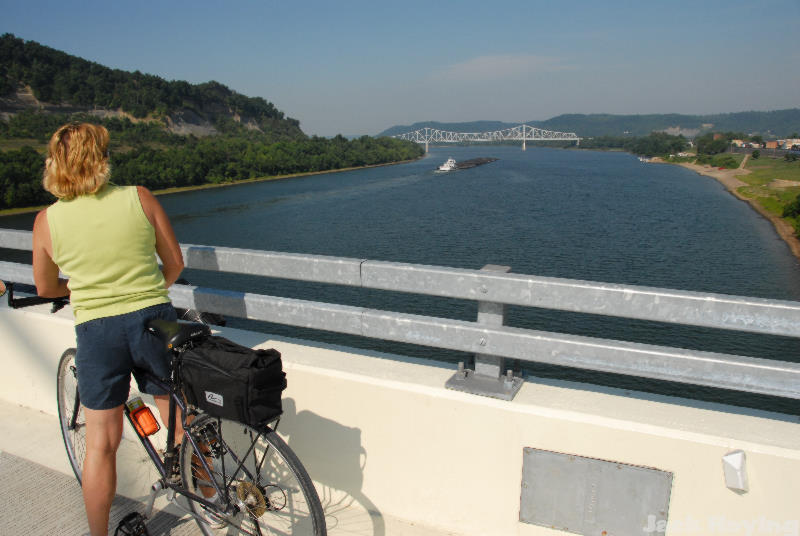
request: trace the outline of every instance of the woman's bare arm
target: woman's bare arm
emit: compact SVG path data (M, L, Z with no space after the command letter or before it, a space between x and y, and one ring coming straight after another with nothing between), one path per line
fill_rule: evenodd
M41 210L35 220L33 231L33 274L38 296L44 297L60 297L70 295L66 280L59 278L59 269L52 259L52 245L46 210Z
M156 245L156 250L162 262L162 271L164 275L166 288L170 287L178 278L184 267L182 253L173 229L166 213L156 198L147 188L141 186L137 187L142 207L147 218L155 229Z

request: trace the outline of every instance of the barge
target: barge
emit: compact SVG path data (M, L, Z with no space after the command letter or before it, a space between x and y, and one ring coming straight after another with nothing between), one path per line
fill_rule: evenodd
M472 168L499 160L496 158L490 158L482 157L468 160L461 162L456 162L454 158L449 158L445 163L438 167L436 171L443 172Z

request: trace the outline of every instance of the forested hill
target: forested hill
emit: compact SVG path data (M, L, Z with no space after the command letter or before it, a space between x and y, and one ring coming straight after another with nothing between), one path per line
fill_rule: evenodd
M298 121L287 117L271 103L260 97L246 97L215 81L199 84L191 84L185 81L168 81L154 75L112 69L31 41L25 41L9 33L0 36L0 113L16 113L29 108L56 113L85 111L98 116L129 116L135 119L147 118L161 122L172 132L184 134L211 134L241 126L284 139L302 137Z
M582 137L605 136L645 136L655 131L663 131L674 134L682 134L689 137L712 131L730 131L762 135L765 139L786 137L800 129L800 108L762 112L753 111L710 115L657 114L643 115L583 114L570 114L560 115L544 121L525 121L527 125L554 131L573 132ZM443 130L462 132L480 132L507 129L521 124L495 121L478 121L465 123L421 122L406 126L394 126L382 132L379 136L391 136L427 127Z
M421 156L425 151L416 143L394 139L363 136L357 139L308 137L301 130L298 121L287 117L263 98L244 96L216 82L194 85L181 81L166 81L156 76L108 68L9 34L0 36L0 209L37 206L51 203L55 199L43 189L41 183L47 140L59 126L69 121L83 121L103 124L111 133L112 181L118 184L137 184L156 190L176 187L226 183L298 173L317 172L410 160Z

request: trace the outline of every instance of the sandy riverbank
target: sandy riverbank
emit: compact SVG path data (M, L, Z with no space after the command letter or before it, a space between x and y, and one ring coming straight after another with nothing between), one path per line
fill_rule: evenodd
M747 161L747 156L737 169L720 169L707 165L701 165L689 163L680 163L676 164L701 174L712 178L723 184L729 192L741 200L746 202L761 215L771 222L779 235L788 245L793 255L800 261L800 242L792 226L781 218L767 211L754 199L743 196L737 189L748 184L737 178L751 172L743 167ZM650 162L668 163L659 158L653 158Z

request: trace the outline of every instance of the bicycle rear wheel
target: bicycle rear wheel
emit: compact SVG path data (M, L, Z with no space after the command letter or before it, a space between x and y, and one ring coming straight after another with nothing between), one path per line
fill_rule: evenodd
M225 535L241 534L256 535L267 534L323 536L327 535L323 510L313 483L296 455L276 433L269 429L258 431L246 425L203 415L192 423L190 433L203 451L212 469L212 476L222 490L229 495L236 511L233 515L226 516L213 513L201 504L190 500L191 509L206 522L197 521L204 534ZM209 478L189 442L184 438L181 454L181 470L184 486L190 491L200 496L212 495ZM224 497L217 503L224 505Z
M57 397L59 424L69 460L78 482L82 482L82 471L86 450L86 436L85 417L82 410L78 393L77 371L75 364L76 351L73 347L64 352L59 362L57 380Z

